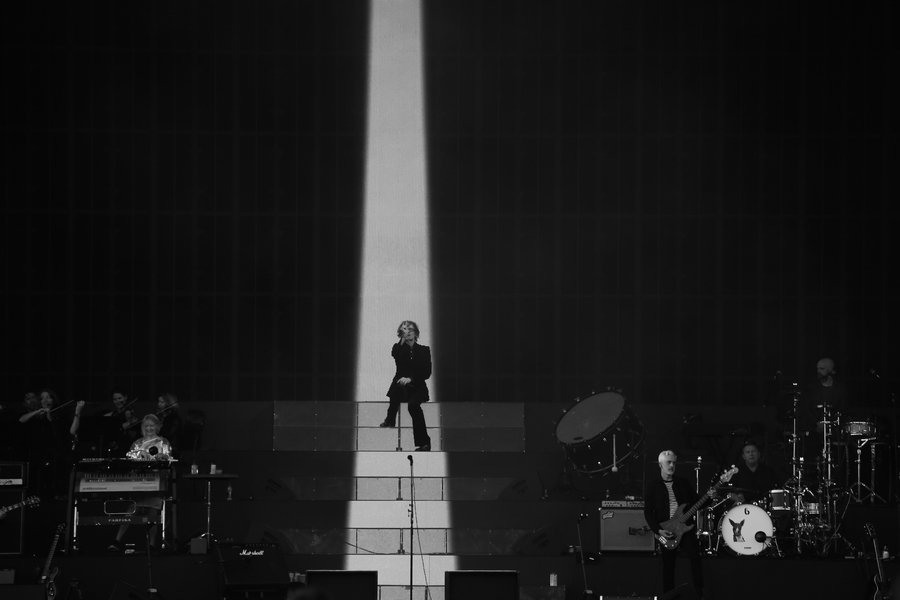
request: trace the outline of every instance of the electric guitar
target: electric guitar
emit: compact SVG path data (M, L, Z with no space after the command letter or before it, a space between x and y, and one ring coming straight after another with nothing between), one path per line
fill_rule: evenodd
M61 523L58 527L49 551L47 559L40 578L40 584L46 585L47 597L48 600L55 600L57 593L57 589L54 580L59 571L58 567L54 567L51 572L50 567L57 545L60 536L67 526L67 523Z
M694 525L685 525L686 521L692 517L696 512L706 501L717 490L725 483L729 482L738 471L737 467L733 467L721 475L718 482L712 487L688 510L684 511L685 504L679 505L671 519L661 524L661 529L675 533L673 537L668 538L657 533L656 537L662 547L668 550L673 550L678 546L684 533L688 532L694 528Z
M885 580L882 563L881 549L876 536L874 526L870 523L866 523L865 528L868 535L871 539L873 544L877 567L877 573L874 577L875 591L873 596L873 600L889 600L891 596L889 585Z
M39 497L33 496L26 499L21 502L17 503L1 508L0 509L0 519L6 516L6 514L16 509L23 507L28 507L37 505L40 501Z

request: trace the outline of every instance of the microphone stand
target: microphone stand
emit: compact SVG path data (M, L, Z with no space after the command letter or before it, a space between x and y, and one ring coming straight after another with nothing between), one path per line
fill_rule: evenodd
M408 459L410 463L410 507L409 511L410 519L410 548L409 555L410 559L409 570L409 584L410 600L413 600L413 588L414 548L414 517L415 505L414 482L414 463L412 455L408 455ZM402 551L402 532L401 534L401 553Z
M576 527L578 539L580 560L584 584L583 598L590 599L594 598L592 590L588 588L588 583L586 574L585 563L584 550L581 533L580 524L583 518L584 518L588 515L579 515L579 516L576 522Z

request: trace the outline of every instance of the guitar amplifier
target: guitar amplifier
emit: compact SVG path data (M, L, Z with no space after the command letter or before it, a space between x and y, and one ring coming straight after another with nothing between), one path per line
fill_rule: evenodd
M275 590L283 590L290 582L282 551L277 544L257 543L220 543L216 547L220 569L226 592L240 592Z
M25 511L21 509L7 511L6 517L0 522L2 534L0 538L0 556L7 555L19 555L23 553L24 547L24 531ZM0 508L11 506L24 501L24 492L15 492L9 491L4 488L0 488Z
M647 526L642 509L632 508L614 508L600 507L600 551L617 551L652 552L656 549L654 536Z
M18 462L0 462L0 490L13 491L23 491L27 488L28 480L28 463Z

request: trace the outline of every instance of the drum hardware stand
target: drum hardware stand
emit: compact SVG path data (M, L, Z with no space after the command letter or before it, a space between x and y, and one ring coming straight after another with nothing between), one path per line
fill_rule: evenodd
M823 437L822 458L825 472L822 474L824 478L819 487L819 497L824 500L819 510L824 510L825 519L829 529L834 527L836 515L832 509L832 490L834 485L833 476L833 461L831 440L833 436L832 426L836 424L838 432L840 429L840 414L836 415L836 419L833 421L829 405L823 403L821 406L823 413Z
M850 490L857 490L855 495L851 492L851 498L858 503L862 503L868 499L873 505L877 499L882 502L885 501L875 491L875 438L862 438L856 442L856 447L857 481L850 488ZM870 485L868 486L861 481L861 462L862 448L869 442L871 460L870 471ZM863 490L869 492L863 497Z

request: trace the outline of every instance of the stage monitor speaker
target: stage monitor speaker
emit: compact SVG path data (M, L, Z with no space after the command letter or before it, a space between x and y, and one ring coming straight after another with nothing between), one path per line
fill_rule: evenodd
M518 571L445 571L445 600L519 600Z
M654 536L646 525L642 509L616 508L600 508L600 551L621 551L652 552L655 548Z
M0 556L21 555L24 549L24 524L27 507L23 506L8 512L2 522L2 529L0 529ZM0 509L24 502L25 498L24 492L0 491Z
M6 585L0 586L0 596L5 600L47 600L48 595L46 586L41 584L29 584L27 585ZM60 593L59 588L57 593Z
M279 547L274 544L244 543L220 543L216 547L220 567L226 591L262 591L276 589L284 589L290 582L283 555Z
M337 600L343 599L364 600L378 600L378 571L372 571L307 570L306 579L307 586L316 588L324 593L329 598Z

